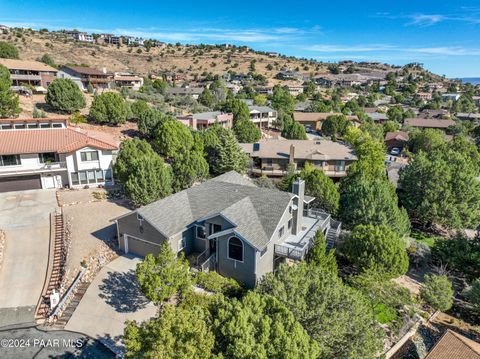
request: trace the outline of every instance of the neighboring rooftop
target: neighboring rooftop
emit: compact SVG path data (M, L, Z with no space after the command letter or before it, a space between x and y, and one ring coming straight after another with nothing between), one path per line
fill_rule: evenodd
M425 358L426 359L480 359L480 343L474 341L453 331L448 329L430 351Z
M25 130L0 131L0 154L17 154L40 153L50 152L65 153L72 152L85 147L91 147L106 150L115 150L119 146L111 141L104 140L104 135L92 132L86 132L70 128L63 128L61 129L41 129L37 130L33 129Z
M255 112L263 113L268 112L272 112L276 111L267 106L262 106L250 105L252 106L248 106L250 113Z
M52 67L41 62L29 60L7 59L0 58L0 64L10 69L19 70L28 70L46 72L57 72L58 70Z
M204 218L218 214L222 215L235 224L235 231L258 249L263 249L267 244L274 233L277 225L291 200L294 195L290 193L277 190L257 187L248 179L234 171L231 171L201 184L182 191L138 209L136 212L167 237L174 235L182 231L188 226Z
M302 122L323 121L327 119L328 117L338 115L342 115L342 113L328 112L294 112L293 115L294 116L294 120L298 122ZM348 115L350 116L346 116L348 120L353 121L359 121L358 117L355 115Z
M445 129L456 124L455 121L451 120L430 119L416 118L408 118L410 119L405 119L405 125L412 126L412 127L431 128L440 128Z
M294 148L294 159L319 160L356 160L357 158L352 148L347 145L340 142L335 142L325 139L319 140L266 140L256 143L240 144L244 151L253 157L268 158L280 158L289 159L290 150L292 145Z
M387 132L385 136L385 141L394 140L404 141L408 141L409 140L409 136L407 132L401 131L397 131L395 132Z
M72 70L77 73L85 75L102 76L108 76L108 74L100 70L94 68L79 66L64 66L62 67L67 68Z

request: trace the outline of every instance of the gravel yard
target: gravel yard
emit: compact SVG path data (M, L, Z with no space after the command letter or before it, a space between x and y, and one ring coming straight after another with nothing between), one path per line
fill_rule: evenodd
M116 232L115 225L110 220L129 211L128 202L121 199L107 199L107 193L105 189L96 189L69 190L59 191L58 196L59 204L62 206L66 219L69 242L69 247L66 266L67 279L66 283L70 283L81 268L81 263L86 264L91 268L96 266L101 267L109 262L116 257Z

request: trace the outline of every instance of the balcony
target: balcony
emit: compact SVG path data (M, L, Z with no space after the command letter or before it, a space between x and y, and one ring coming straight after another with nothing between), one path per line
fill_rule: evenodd
M316 209L309 209L304 211L304 214L302 222L302 230L297 234L288 236L283 243L275 245L275 253L277 256L284 257L295 260L303 260L313 244L316 233L320 230L323 232L329 229L330 227L331 216L327 213Z
M0 176L7 175L14 175L50 172L67 171L67 166L66 162L53 162L48 164L39 164L36 166L30 166L28 167L20 165L12 166L4 166L0 167Z
M32 74L11 74L10 76L11 80L24 81L41 81L41 77L40 75Z

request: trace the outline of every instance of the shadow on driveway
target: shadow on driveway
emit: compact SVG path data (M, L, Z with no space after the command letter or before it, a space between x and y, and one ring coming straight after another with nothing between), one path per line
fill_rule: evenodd
M114 272L110 271L99 286L101 293L99 294L100 298L104 299L106 303L114 308L118 313L132 313L144 308L149 302L141 293L136 281L135 271L133 269L125 273L121 272Z

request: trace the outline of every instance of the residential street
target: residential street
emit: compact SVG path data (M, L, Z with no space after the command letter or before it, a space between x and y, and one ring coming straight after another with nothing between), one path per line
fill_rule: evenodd
M50 227L49 215L56 207L55 190L31 190L18 192L0 193L0 228L6 232L6 245L3 263L0 268L0 327L11 324L33 322L34 318L34 310L42 290L46 273L48 254Z
M128 256L121 256L108 264L97 274L65 328L66 330L84 333L99 340L110 348L118 351L123 349L120 338L123 334L125 320L145 321L156 315L157 308L140 293L135 281L135 268L140 258Z

